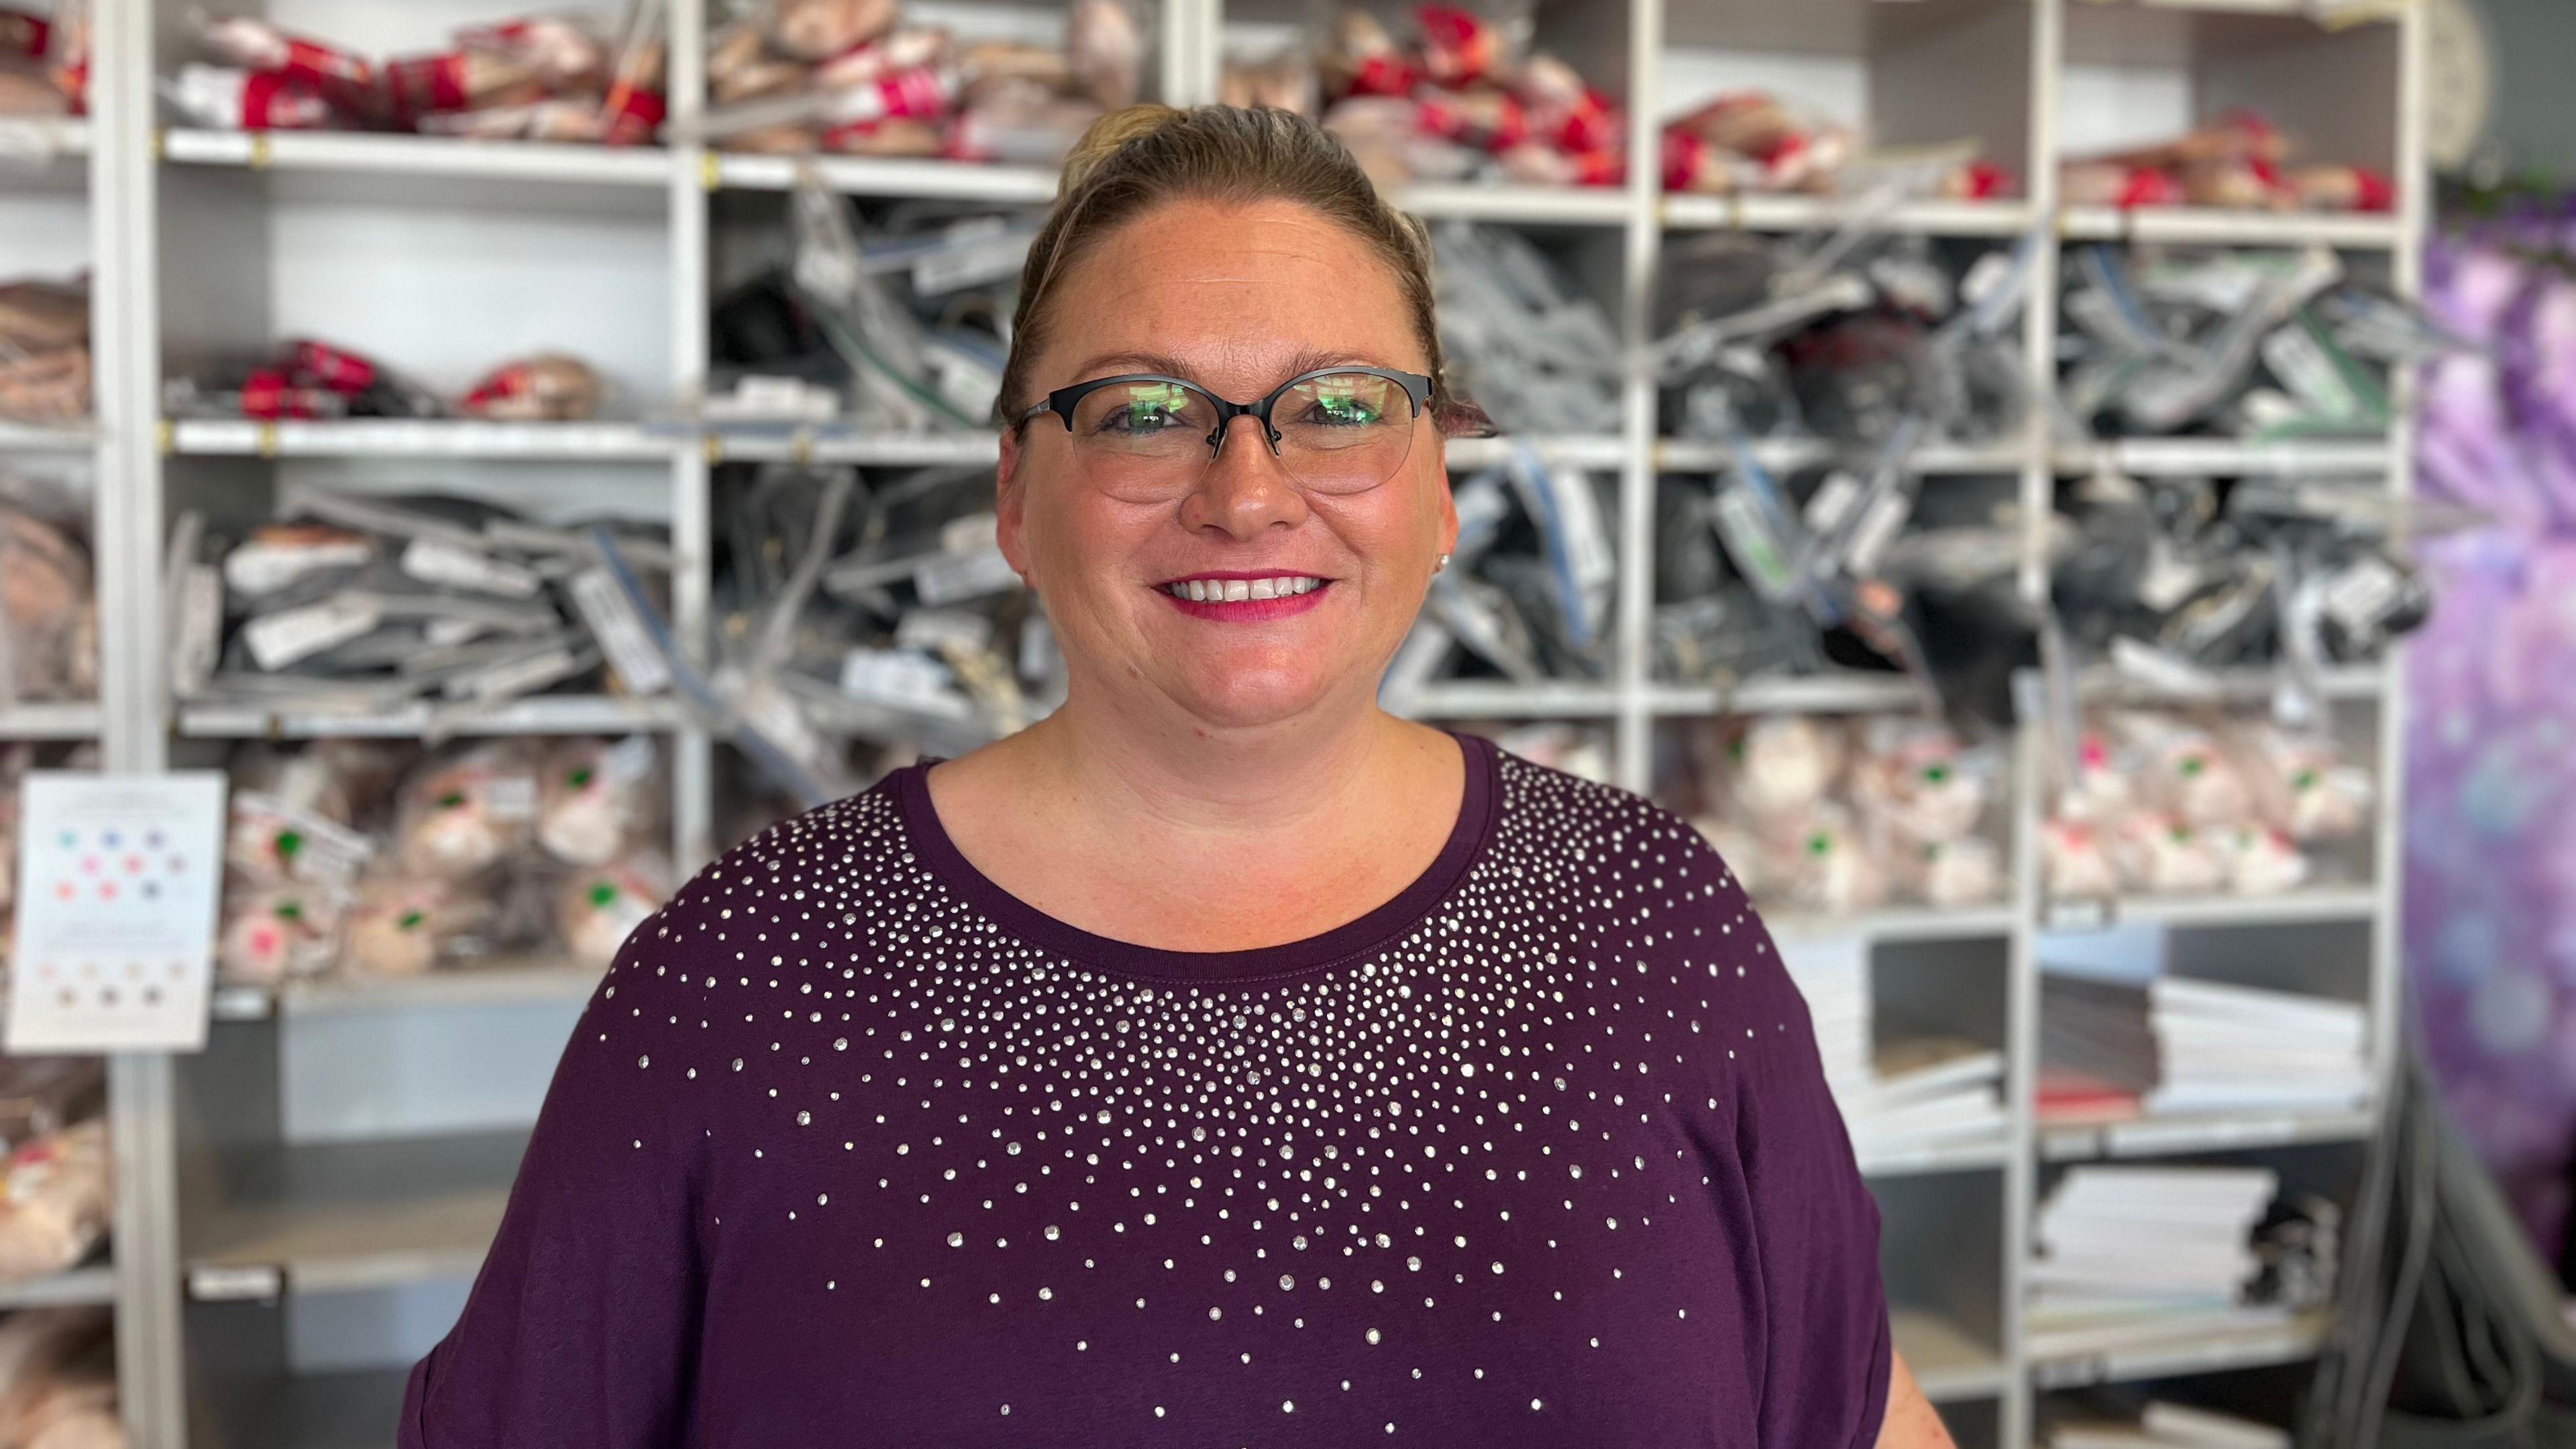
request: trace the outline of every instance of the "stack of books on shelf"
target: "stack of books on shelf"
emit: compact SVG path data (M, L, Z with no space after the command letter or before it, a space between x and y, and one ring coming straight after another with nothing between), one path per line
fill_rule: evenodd
M1787 964L1808 1004L1827 1081L1861 1159L1999 1138L2006 1126L2001 1091L2004 1064L2001 1052L1955 1036L1913 1032L1877 1041L1867 952L1858 947L1793 953Z
M2263 1274L2264 1263L2252 1240L2279 1191L2278 1175L2268 1168L2083 1166L2069 1170L2042 1204L2033 1230L2039 1254L2026 1275L2030 1293L2026 1325L2034 1358L2070 1357L2289 1322L2293 1312L2287 1304L2249 1304L2244 1291Z
M2135 1418L2099 1416L2074 1412L2051 1414L2041 1437L2048 1449L2291 1449L2292 1436L2286 1429L2206 1409L2154 1399Z
M2332 1112L2363 1108L2371 1098L2366 1009L2357 1003L2167 975L2141 986L2049 972L2042 977L2041 1056L2037 1105L2041 1120L2054 1125L2125 1120L2132 1117L2259 1112Z
M2326 1112L2360 1109L2371 1097L2370 1069L2366 1056L2367 1011L2359 1004L2167 975L2151 985L2151 1019L2160 1051L2160 1081L2145 1099L2146 1111L2165 1114L2278 1110Z
M2041 976L2040 1049L2036 1109L2042 1121L2054 1124L2118 1121L2139 1116L2143 1097L2157 1082L2156 1040L2149 1019L2147 991L2143 987L2046 971Z

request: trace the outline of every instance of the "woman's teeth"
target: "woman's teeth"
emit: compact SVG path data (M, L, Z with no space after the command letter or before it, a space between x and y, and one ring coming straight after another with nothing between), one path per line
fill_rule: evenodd
M1206 602L1230 602L1271 599L1305 594L1323 586L1326 581L1311 575L1243 580L1189 580L1163 586L1164 591L1180 598Z

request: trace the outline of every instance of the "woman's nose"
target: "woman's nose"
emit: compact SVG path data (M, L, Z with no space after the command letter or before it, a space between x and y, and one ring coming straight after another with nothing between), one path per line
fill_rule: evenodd
M1215 526L1240 536L1276 522L1300 522L1306 511L1303 497L1269 440L1260 418L1244 415L1228 420L1219 436L1219 447L1202 472L1198 485L1184 501L1184 523L1192 527Z

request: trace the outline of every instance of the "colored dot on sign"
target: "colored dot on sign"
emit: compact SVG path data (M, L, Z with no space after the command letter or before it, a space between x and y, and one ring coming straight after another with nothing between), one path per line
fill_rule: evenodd
M100 865L98 857L94 856L84 856L81 863L81 869L87 873L96 873Z
M65 830L58 835L58 844L67 850L77 846L78 837L75 831Z
M162 999L162 994L158 987L146 987L142 993L146 1005L157 1006Z
M128 856L125 863L126 869L130 874L140 874L145 868L144 858L138 854Z
M99 895L102 900L114 900L118 894L116 884L112 882L101 882L99 888Z
M173 855L168 858L166 869L173 874L183 873L186 865L185 856Z
M165 838L159 830L155 829L147 833L145 840L146 848L156 850L161 849L165 842Z
M120 838L115 830L111 829L102 832L102 840L104 845L109 848L114 848L118 846Z
M117 991L112 987L102 988L101 997L103 1005L112 1006L118 1004L119 998Z
M58 884L56 891L58 898L66 901L74 899L76 894L76 885L68 880Z
M159 888L156 882L146 880L141 884L140 889L142 896L148 900L157 900L159 895Z

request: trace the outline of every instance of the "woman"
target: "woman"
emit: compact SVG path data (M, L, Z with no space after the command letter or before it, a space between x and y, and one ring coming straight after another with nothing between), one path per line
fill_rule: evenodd
M499 1233L458 1325L411 1374L400 1438L407 1447L1303 1444L1938 1446L1949 1442L1892 1350L1877 1262L1878 1219L1823 1081L1805 1009L1738 886L1700 835L1649 801L1378 710L1374 690L1457 536L1441 432L1475 415L1444 387L1422 230L1386 207L1337 141L1286 112L1140 107L1103 119L1082 142L1028 262L1001 403L1000 543L1047 610L1071 672L1064 707L1018 735L949 761L934 757L753 839L702 873L629 939L561 1060Z

